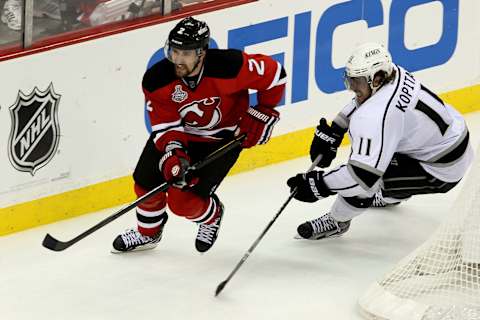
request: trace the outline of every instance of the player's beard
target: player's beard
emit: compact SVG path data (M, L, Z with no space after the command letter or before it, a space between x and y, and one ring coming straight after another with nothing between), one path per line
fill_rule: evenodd
M177 77L178 77L182 78L191 76L194 71L199 69L202 65L202 61L200 57L197 57L197 59L193 66L191 68L186 64L175 64L175 70Z
M175 70L176 76L180 78L185 77L192 73L193 70L188 68L188 66L184 64L178 64L180 65L175 65Z

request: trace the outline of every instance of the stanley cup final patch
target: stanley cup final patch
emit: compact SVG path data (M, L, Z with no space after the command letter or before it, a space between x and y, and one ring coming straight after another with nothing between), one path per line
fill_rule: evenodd
M182 86L180 85L176 85L175 87L175 91L171 94L172 100L173 101L177 103L180 103L184 101L188 98L188 93L182 90Z
M10 112L12 120L12 125L8 145L8 152L10 161L15 169L20 171L29 172L33 176L37 170L46 165L53 157L57 149L59 141L60 133L58 118L58 107L61 96L54 92L53 83L44 92L35 87L31 93L27 96L20 90L15 104L10 107Z

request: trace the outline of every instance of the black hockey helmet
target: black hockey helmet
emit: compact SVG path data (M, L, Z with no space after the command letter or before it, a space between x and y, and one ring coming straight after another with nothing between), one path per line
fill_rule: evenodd
M208 25L203 21L197 20L192 17L188 17L181 20L170 32L168 38L168 47L176 48L178 49L185 50L204 49L208 48L209 41L210 35L210 31Z

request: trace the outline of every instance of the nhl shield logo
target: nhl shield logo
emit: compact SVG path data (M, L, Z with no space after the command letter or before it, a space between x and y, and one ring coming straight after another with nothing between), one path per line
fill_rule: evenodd
M20 90L15 104L10 107L10 112L12 119L12 126L9 138L8 154L13 167L19 171L28 172L33 176L37 170L46 165L53 157L57 149L59 141L60 131L58 120L58 107L61 96L54 92L53 84L50 84L46 91L42 92L36 86L30 95L26 95Z

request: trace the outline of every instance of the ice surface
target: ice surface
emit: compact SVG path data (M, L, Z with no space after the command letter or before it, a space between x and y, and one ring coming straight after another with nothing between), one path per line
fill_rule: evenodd
M109 252L111 243L117 233L136 224L133 211L105 227L63 252L51 252L41 246L41 241L47 232L62 240L70 239L114 212L114 208L0 238L0 319L100 319L129 320L152 319L193 319L197 320L236 319L323 319L350 320L361 319L355 302L372 281L381 276L428 237L448 213L452 202L461 188L457 187L446 195L418 196L401 205L386 209L373 209L353 220L350 231L342 237L324 241L294 240L296 226L306 220L317 217L328 211L332 197L311 205L292 201L253 253L219 296L214 298L215 288L231 271L288 197L288 189L284 183L288 177L309 167L309 161L306 157L226 178L218 192L226 207L226 211L217 243L210 251L202 255L195 251L194 242L197 226L179 217L171 216L160 245L154 250L115 256ZM480 112L467 116L472 138L472 145L477 146L480 135ZM349 149L341 148L337 161L345 159Z

